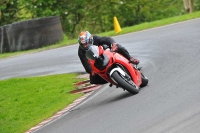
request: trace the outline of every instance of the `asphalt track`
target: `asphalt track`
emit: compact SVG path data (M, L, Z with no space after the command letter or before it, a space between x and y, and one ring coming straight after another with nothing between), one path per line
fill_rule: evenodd
M200 19L195 19L193 20L157 28L114 37L114 39L128 49L130 53L141 61L140 66L142 66L145 74L149 79L149 85L141 89L138 95L132 95L122 89L113 87L111 89L107 84L96 91L81 103L68 112L63 116L39 129L34 133L200 133L200 125L200 69ZM83 69L77 57L77 45L56 49L12 58L4 60L0 60L0 79L4 79L12 77L16 77L38 75L82 71Z

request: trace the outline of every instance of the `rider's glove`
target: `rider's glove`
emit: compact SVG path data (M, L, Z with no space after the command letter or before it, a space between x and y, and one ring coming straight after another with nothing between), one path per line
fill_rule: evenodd
M135 59L132 57L130 58L130 62L136 65L140 64L139 63L139 60Z
M114 52L118 50L118 47L116 43L113 43L111 49L112 52Z
M105 50L109 48L109 46L104 44L103 46L102 44L103 49Z

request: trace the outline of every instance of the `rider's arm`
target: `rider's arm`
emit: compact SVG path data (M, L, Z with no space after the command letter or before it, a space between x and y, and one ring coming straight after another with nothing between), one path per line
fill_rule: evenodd
M94 41L94 45L98 45L97 46L105 44L109 46L110 49L112 46L112 44L116 43L114 39L110 37L102 37L94 35L93 37Z
M88 60L85 55L85 51L79 47L78 51L78 55L81 61L81 62L87 73L91 74L92 69L91 68L90 63L89 65Z

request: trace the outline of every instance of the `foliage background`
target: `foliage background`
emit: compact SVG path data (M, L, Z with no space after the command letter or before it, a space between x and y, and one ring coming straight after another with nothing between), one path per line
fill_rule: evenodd
M63 30L66 35L71 38L76 38L78 33L82 30L88 30L92 33L99 33L108 31L113 29L113 17L116 16L121 26L124 27L136 25L141 23L154 21L170 17L177 16L187 13L184 9L184 5L182 0L98 0L100 1L92 0L64 0L60 1L54 0L28 0L3 0L5 4L0 4L0 26L12 23L18 21L42 17L53 16L60 16ZM200 9L200 0L193 0L194 4L194 10L197 11Z

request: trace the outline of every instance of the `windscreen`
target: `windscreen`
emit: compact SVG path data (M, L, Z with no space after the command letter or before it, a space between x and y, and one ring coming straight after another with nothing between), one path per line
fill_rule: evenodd
M96 60L99 56L99 51L98 46L93 45L92 44L86 52L86 58L90 60Z

